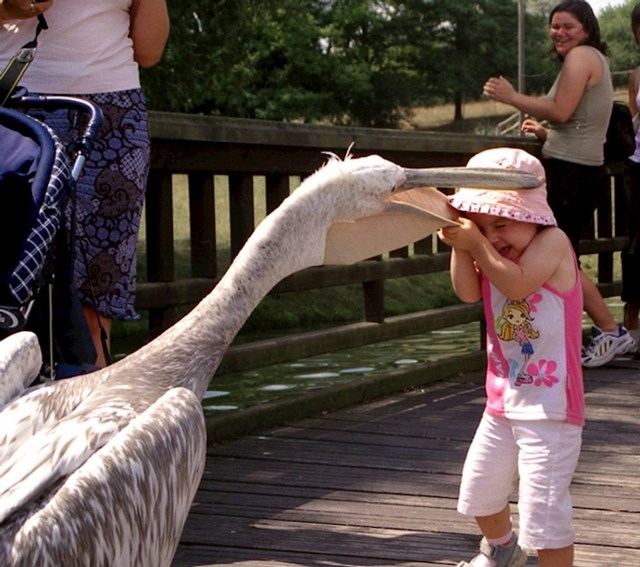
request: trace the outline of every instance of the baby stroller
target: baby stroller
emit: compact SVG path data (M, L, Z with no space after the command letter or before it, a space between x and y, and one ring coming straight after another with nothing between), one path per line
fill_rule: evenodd
M45 362L40 380L60 378L87 372L95 360L95 351L78 301L73 290L72 276L73 264L71 257L73 229L65 226L65 209L73 211L73 189L102 120L101 110L93 104L82 99L63 96L35 96L22 92L10 97L6 107L0 107L0 193L2 197L3 219L0 223L0 237L3 251L0 256L0 339L21 330L32 330L38 336ZM77 111L86 117L73 148L65 147L49 127L27 114L32 109L61 109Z

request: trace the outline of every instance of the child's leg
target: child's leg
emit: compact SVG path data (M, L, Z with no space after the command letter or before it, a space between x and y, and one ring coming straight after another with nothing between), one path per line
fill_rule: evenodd
M517 470L518 448L514 440L508 420L489 416L485 414L476 432L465 462L460 490L458 509L461 513L474 516L484 537L480 546L480 553L473 558L470 563L462 562L457 565L465 567L518 567L526 564L526 557L518 546L511 522L509 500Z
M504 537L512 532L512 527L510 507L508 504L501 511L495 514L487 516L476 516L475 518L482 533L488 540L496 540Z
M484 414L468 451L463 470L458 503L458 511L463 514L476 517L490 517L503 512L508 505L517 473L518 447L514 439L508 419L494 417Z
M573 563L573 547L574 535L572 527L572 504L569 490L580 452L582 427L558 421L520 421L514 423L514 431L520 450L519 468L520 474L519 507L520 545L525 548L538 550L540 567L571 567Z
M574 546L572 545L564 548L541 550L538 551L538 561L539 567L573 567L574 551Z

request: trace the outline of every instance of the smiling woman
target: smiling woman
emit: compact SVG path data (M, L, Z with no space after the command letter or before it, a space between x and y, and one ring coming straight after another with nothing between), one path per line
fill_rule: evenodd
M576 253L583 228L591 224L598 197L604 189L607 177L604 161L604 144L613 102L613 91L608 60L608 48L601 38L599 23L589 3L582 0L566 0L553 7L549 17L549 33L553 49L562 65L560 72L546 97L534 97L517 92L504 77L489 78L483 90L491 98L511 105L535 118L527 118L522 125L523 131L534 135L543 141L542 154L546 175L549 201L560 227L569 237ZM623 354L634 347L634 341L624 327L617 324L593 281L581 270L585 309L595 324L594 333L590 344L583 354L583 365L593 367L605 365L617 354ZM550 127L542 126L541 121L546 121Z

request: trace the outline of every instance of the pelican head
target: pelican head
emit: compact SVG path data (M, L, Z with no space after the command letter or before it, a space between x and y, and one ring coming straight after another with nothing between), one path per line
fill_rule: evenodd
M540 179L533 175L504 169L457 167L415 169L402 167L377 155L360 158L347 157L343 162L334 156L327 165L314 174L320 184L312 186L322 188L324 202L328 204L327 191L334 193L331 208L335 213L326 236L323 264L351 264L410 244L431 234L441 227L455 225L458 214L449 204L446 197L438 188L470 187L500 189L533 188L540 186Z

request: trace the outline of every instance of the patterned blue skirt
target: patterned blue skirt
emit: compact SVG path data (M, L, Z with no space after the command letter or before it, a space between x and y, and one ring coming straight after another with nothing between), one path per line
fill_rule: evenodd
M140 89L82 96L101 106L104 116L104 121L75 188L75 244L74 277L81 303L96 309L105 318L131 320L139 318L135 308L136 258L138 235L149 167L150 145L145 97ZM66 145L77 138L79 121L84 119L75 111L56 110L45 112L29 112L52 127ZM72 230L71 202L67 214L67 227Z

